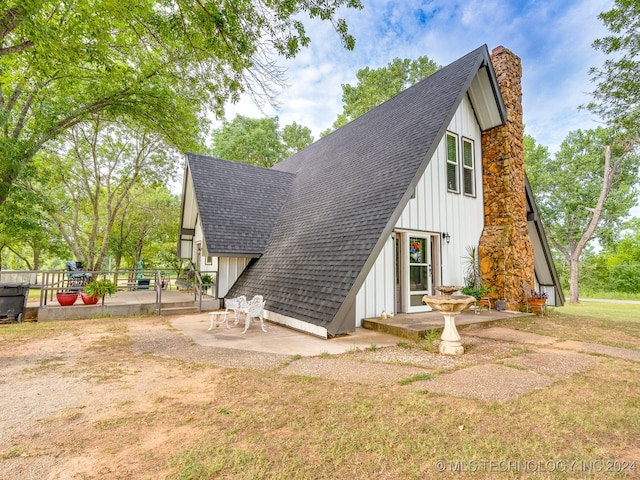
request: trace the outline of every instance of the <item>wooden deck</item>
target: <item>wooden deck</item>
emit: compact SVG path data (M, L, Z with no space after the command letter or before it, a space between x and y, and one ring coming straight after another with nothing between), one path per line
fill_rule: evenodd
M103 316L123 316L146 315L157 313L156 290L135 290L133 291L120 291L113 295L105 297L104 308L100 302L95 305L84 305L80 297L72 306L60 306L56 300L54 295L53 299L48 298L45 305L40 308L38 300L28 302L26 311L25 319L42 321L53 320L67 320L98 317ZM214 310L219 307L219 301L210 297L203 299L201 306L195 302L193 292L182 290L163 290L161 295L160 314L181 314L193 312Z
M364 319L363 326L365 328L386 333L416 341L425 337L430 330L443 330L444 326L444 317L440 312L433 311L429 312L406 314L398 314L393 317L383 320L379 318L372 318ZM529 316L531 314L519 312L505 311L499 312L493 309L489 313L489 309L484 309L478 314L471 310L466 310L457 315L455 322L457 327L460 331L469 326L479 324L489 324L504 319Z

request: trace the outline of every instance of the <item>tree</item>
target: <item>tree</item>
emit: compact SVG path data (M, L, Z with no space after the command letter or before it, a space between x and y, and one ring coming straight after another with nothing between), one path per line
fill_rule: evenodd
M282 133L279 129L279 120L277 116L257 119L237 115L231 122L225 120L221 128L215 130L213 134L213 146L212 151L214 155L224 159L266 167L270 167L313 142L310 129L299 125L295 123L285 126Z
M166 182L174 172L175 166L169 150L158 135L124 125L105 122L99 117L92 121L76 125L65 135L65 141L58 144L56 150L40 154L35 161L39 177L29 185L31 189L47 199L47 212L76 258L85 260L88 269L100 269L108 248L109 239L117 217L127 204L127 199L134 186L139 184L152 185Z
M592 80L596 85L593 95L594 100L586 106L609 124L615 123L632 131L636 131L640 120L640 91L638 87L640 83L640 44L638 40L638 26L640 22L640 6L636 0L614 0L614 8L606 12L601 13L598 17L608 29L611 34L601 39L596 40L593 44L594 49L604 52L608 57L601 68L594 67L590 71Z
M11 198L0 207L0 250L5 248L13 254L18 261L12 268L32 270L38 270L44 257L50 254L57 257L66 255L68 250L55 226L43 211L41 198L33 193L22 188L16 188Z
M421 56L415 60L395 58L384 67L373 69L366 67L357 72L356 77L358 81L356 85L342 84L343 113L339 114L333 125L333 129L337 129L374 108L412 85L429 76L440 68L434 61L425 56Z
M242 92L250 93L257 101L274 99L275 87L283 83L283 71L275 65L274 55L291 58L310 43L300 15L331 22L346 49L353 49L355 41L336 12L341 7L362 8L361 0L284 0L239 2L211 0L91 0L66 1L58 0L5 0L0 6L0 205L7 200L12 184L24 173L24 168L47 143L99 113L107 120L126 118L131 125L162 134L167 142L182 149L198 150L201 131L208 113L213 112L221 119L226 101L237 101Z
M639 158L635 153L635 140L630 140L611 129L598 128L594 130L571 132L563 142L559 151L553 159L549 157L546 148L535 145L535 140L525 135L525 165L548 236L554 248L558 250L569 265L569 303L577 303L579 299L578 291L580 258L590 240L598 240L602 246L612 244L624 218L636 203L638 175L637 163Z
M137 265L138 260L143 259L145 266L166 265L164 262L169 255L175 256L175 240L180 214L180 197L173 195L163 184L147 185L135 184L131 190L125 201L125 205L119 212L110 235L108 253L114 257L116 270L121 267L123 259L132 267Z
M312 143L314 139L309 128L298 124L294 121L293 123L284 127L282 133L282 140L285 146L285 157L290 156L306 147Z

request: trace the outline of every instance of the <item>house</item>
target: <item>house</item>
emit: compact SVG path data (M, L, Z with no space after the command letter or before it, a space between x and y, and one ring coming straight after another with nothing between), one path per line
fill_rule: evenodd
M464 277L464 257L468 246L478 246L483 276L493 289L493 297L505 299L508 309L519 309L523 301L523 281L549 293L549 304L562 304L564 299L524 170L522 143L521 70L519 58L501 46L490 55L486 46L482 46L270 169L191 154L186 155L179 247L179 257L192 259L202 270L217 271L219 298L262 294L266 301L265 319L326 338L356 330L364 318L380 316L381 311L410 313L430 310L421 300L423 295L433 293L436 285L461 285Z

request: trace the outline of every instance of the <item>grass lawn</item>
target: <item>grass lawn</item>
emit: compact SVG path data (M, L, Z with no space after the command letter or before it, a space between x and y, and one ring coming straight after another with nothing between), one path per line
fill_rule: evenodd
M578 305L567 305L557 308L549 308L547 317L534 316L515 322L507 322L503 324L511 323L512 328L529 331L558 338L562 340L573 340L636 349L640 350L640 305L634 304L599 302L583 302Z
M111 388L122 388L124 398L137 371L155 371L158 379L173 378L181 383L180 389L149 393L143 401L123 401L115 412L100 412L101 422L88 422L84 412L38 421L46 427L60 424L66 435L53 450L89 458L98 454L114 460L100 471L112 473L101 478L240 479L309 479L552 478L638 478L640 471L640 362L600 356L596 365L567 377L557 377L550 385L501 403L429 392L424 382L401 382L390 385L367 385L301 375L283 375L281 367L265 369L222 368L213 363L178 360L166 355L154 356L150 342L143 354L131 347L143 328L133 320L99 319L90 321L13 325L0 329L0 341L17 347L22 342L50 341L60 334L87 338L78 364L83 368L68 372L70 380L86 375L94 386L105 382ZM628 306L588 305L556 309L547 317L530 317L501 322L502 326L568 339L612 344L640 350L640 320ZM43 363L37 372L38 377L61 371L67 353L61 350L51 364ZM126 445L139 445L139 451L128 453L126 466L118 464L118 452ZM75 429L83 427L87 444L73 443ZM514 357L532 352L531 345L513 352ZM0 471L10 452L0 450ZM443 376L462 366L433 372ZM159 449L162 444L172 447L168 454ZM324 354L320 359L349 358ZM97 381L100 372L109 371L109 376ZM488 364L501 359L487 357Z

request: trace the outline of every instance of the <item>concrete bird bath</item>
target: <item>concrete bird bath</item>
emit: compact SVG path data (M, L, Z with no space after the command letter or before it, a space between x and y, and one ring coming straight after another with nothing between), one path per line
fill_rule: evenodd
M453 295L454 292L458 291L463 287L451 286L441 286L435 288L443 295L426 295L422 297L422 301L427 304L433 309L442 312L444 316L445 324L439 348L440 353L448 355L459 355L464 352L464 348L461 343L461 339L458 333L455 323L455 317L477 300L473 296L463 295Z

